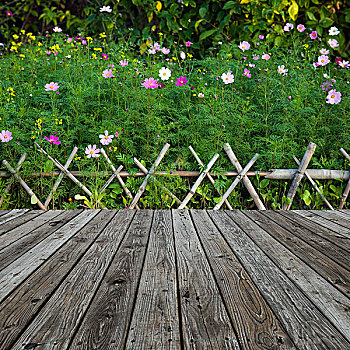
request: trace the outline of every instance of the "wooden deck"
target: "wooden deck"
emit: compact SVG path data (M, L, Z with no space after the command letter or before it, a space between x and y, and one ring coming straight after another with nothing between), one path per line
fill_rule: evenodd
M0 211L0 349L70 349L77 350L112 349L289 349L350 349L350 211L231 211L128 211L33 211L19 210L15 211Z

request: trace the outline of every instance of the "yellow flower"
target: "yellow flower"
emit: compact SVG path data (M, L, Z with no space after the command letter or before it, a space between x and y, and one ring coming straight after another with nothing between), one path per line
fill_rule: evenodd
M25 30L21 30L21 32L20 30L21 34L25 34Z
M16 34L14 34L13 37L15 40L19 39L19 36Z
M106 36L105 32L101 33L99 35L100 38L106 38Z
M190 58L194 57L193 56L192 54L188 53L187 52L187 56Z
M92 42L93 40L93 38L91 37L86 37L86 39L88 42Z
M96 51L102 52L102 48L94 48L95 52Z
M91 58L93 59L97 59L97 55L94 53L92 53Z
M43 44L40 42L38 42L37 46L38 45L40 48Z

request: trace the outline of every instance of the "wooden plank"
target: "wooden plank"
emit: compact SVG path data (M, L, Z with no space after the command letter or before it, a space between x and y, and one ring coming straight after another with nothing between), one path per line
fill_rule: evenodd
M350 260L349 252L350 250L350 238L345 234L344 236L344 227L342 232L336 232L325 226L321 226L318 221L321 220L325 222L327 226L334 225L328 221L328 220L308 211L306 214L295 211L286 214L279 211L280 212L271 213L271 218L277 218L275 221L282 226L289 230L294 234L319 250L346 268L348 268ZM284 215L282 219L278 214ZM315 216L316 222L312 221ZM331 242L331 247L328 242Z
M178 210L172 210L175 239L176 256L178 271L178 278L180 306L182 320L183 342L184 349L239 349L238 341L216 284L208 262L199 241L188 211Z
M24 214L30 210L28 209L16 209L12 210L1 210L2 214L0 218L0 227L3 228L3 225L7 222L12 220ZM1 232L0 234L1 236Z
M341 209L343 210L336 210L334 211L336 215L342 216L340 217L347 219L345 220L350 220L350 210L346 209Z
M44 226L48 228L50 221L55 219L62 211L40 211L40 214L34 213L31 219L25 223L3 234L0 238L0 252L15 242L30 234L35 230L39 228Z
M131 318L142 268L151 226L153 214L150 210L137 211L125 238L111 264L95 298L89 308L79 329L73 340L70 348L76 350L80 349L84 350L89 349L124 349L128 331L128 326ZM135 211L128 210L131 214Z
M312 350L329 349L349 349L349 344L346 340L340 333L324 316L315 306L269 258L241 229L231 218L234 218L234 211L232 214L221 211L209 211L210 216L229 244L274 312L298 349Z
M22 282L33 272L40 266L58 249L87 224L92 219L98 214L99 210L86 210L77 216L67 224L53 234L42 241L0 272L0 302L4 298Z
M48 222L29 233L11 244L4 249L0 251L0 270L4 269L8 265L14 261L29 250L31 249L43 239L48 236L61 227L78 214L76 211L65 211L60 213L55 217Z
M294 254L283 246L283 245L269 235L269 230L263 229L252 220L247 220L248 212L235 212L233 217L235 221L241 228L261 249L306 295L344 336L350 342L350 299L345 296L331 285L316 272Z
M177 292L176 271L175 252L171 213L168 209L163 211L155 211L144 266L138 290L136 303L131 322L127 341L126 345L126 349L172 349L176 350L181 348L180 338Z
M4 349L11 349L12 345L38 312L46 303L57 288L75 265L81 258L101 233L111 218L115 215L115 211L100 211L90 224L85 226L48 260L27 278L27 280L11 293L0 306L0 313L2 317L0 319L0 343ZM123 221L113 222L122 225Z
M240 345L242 349L296 349L291 340L280 324L276 316L273 312L244 268L213 223L206 212L202 210L191 211L191 215L209 263L214 274L234 327L237 333Z
M0 217L4 215L9 213L11 211L9 210L1 210L0 208Z
M312 268L333 285L347 296L350 297L350 275L349 271L326 256L318 249L311 245L312 237L305 232L305 236L310 244L296 236L299 233L293 228L293 234L283 227L286 225L294 225L287 217L284 217L276 212L275 213L271 212L269 218L261 214L250 211L247 215L261 227L269 232L269 234L277 240ZM275 217L278 224L271 219Z
M94 296L112 260L118 249L127 229L128 225L121 226L117 224L118 220L109 223L95 242L91 246L78 263L64 280L45 305L39 312L31 323L25 330L13 346L12 349L21 349L36 345L43 349L51 350L60 349L67 349L69 344ZM127 214L130 223L134 213ZM118 212L117 217L125 214L121 212Z
M17 211L12 211L0 219L0 236L9 231L27 222L37 216L45 212L41 210L19 210Z
M349 215L348 217L344 215L340 212L336 210L332 211L318 210L312 210L311 212L324 218L325 218L331 222L331 224L335 224L332 229L333 230L341 230L345 232L346 232L346 234L350 236L350 219Z

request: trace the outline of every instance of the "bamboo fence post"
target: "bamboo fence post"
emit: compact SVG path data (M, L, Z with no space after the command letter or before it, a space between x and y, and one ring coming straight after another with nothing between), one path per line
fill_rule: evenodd
M178 209L184 209L192 197L195 193L200 184L212 167L218 158L219 156L220 155L216 153L212 158L205 168L201 173L194 184L189 192Z
M25 182L17 173L6 160L3 160L3 163L7 168L13 175L17 181L18 181L28 194L31 198L31 199L34 198L39 207L43 210L47 210L46 208L37 197L31 189Z
M244 176L242 180L244 182L243 183L253 199L256 205L259 210L266 210L266 209L263 203L260 199L260 198L253 185L247 176ZM228 157L238 173L240 173L243 169L240 163L234 153L229 143L225 143L223 147Z
M42 147L35 142L36 143L34 143L43 154L49 159L68 177L80 188L90 197L92 196L92 192L83 185L70 171L65 169L66 168L55 159L48 154Z
M48 196L44 204L47 209L48 207L48 206L52 198L53 194L57 189L61 182L64 176L64 172L61 171L54 185L52 190ZM78 147L74 147L74 148L69 157L64 167L67 171L69 167L77 151L78 151Z
M3 192L3 194L0 200L0 206L2 205L5 198L5 194L9 191L12 185L12 179L13 175L12 174L8 184L5 188ZM17 173L20 169L27 156L27 153L24 153L21 157L17 163L16 171Z
M189 146L189 148L191 152L195 158L198 164L203 167L205 166L201 160L192 147L193 146ZM221 191L217 188L215 188L215 181L212 177L208 171L207 176L209 180L212 184L216 190L219 195L222 196L222 195ZM228 200L225 200L225 203L229 210L233 210L233 209Z
M146 188L146 186L148 182L150 177L154 174L156 168L160 163L170 146L170 144L166 143L156 159L154 163L151 168L147 174L138 191L131 203L129 209L134 209L138 201L141 197Z
M325 197L315 182L310 176L308 172L305 169L305 175L315 189L319 194L327 206L332 210L334 210L334 208L332 206ZM297 157L293 155L293 158L297 164L298 165L300 165L300 163Z
M287 195L287 198L290 198L290 203L288 204L284 203L283 208L283 210L288 210L291 208L294 197L296 193L298 187L302 179L316 147L316 144L310 142L304 155L302 161L301 161L297 172L296 172L292 182L291 186Z
M123 169L123 165L120 165L117 170L113 173L107 181L101 188L99 191L99 193L101 193L111 184L115 177L117 177L117 176L121 171Z
M218 210L231 193L233 190L244 177L247 172L252 166L255 162L259 156L259 155L257 152L254 156L248 163L245 167L239 174L236 178L232 183L225 193L221 199L219 203L217 203L213 209L214 210Z
M175 199L175 201L179 204L181 204L182 203L178 197L171 192L168 188L161 184L160 184L158 180L154 179L155 182L161 185L161 186L171 197L171 198ZM134 161L136 165L140 168L140 170L146 174L148 173L148 172L147 168L142 165L142 163L135 158L134 157ZM186 208L188 209L187 206Z
M127 196L132 200L133 200L133 197L131 193L124 182L119 173L117 173L116 176L116 177L123 189ZM111 161L103 148L101 148L101 152L104 157L114 173L116 173L117 171L117 169L116 169ZM138 205L136 203L136 209L140 209Z
M341 199L340 204L338 209L343 209L343 207L346 201L350 191L350 179L349 179L343 194ZM346 151L342 148L340 150L341 152L350 163L350 157Z

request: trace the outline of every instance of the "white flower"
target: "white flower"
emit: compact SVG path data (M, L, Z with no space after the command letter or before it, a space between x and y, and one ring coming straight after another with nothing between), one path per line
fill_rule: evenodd
M278 73L281 74L286 75L288 71L289 70L285 68L284 65L280 65L282 66L278 66Z
M182 60L185 60L186 56L186 54L182 51L181 50L180 57Z
M335 48L339 46L339 45L336 39L330 39L329 38L328 43L332 48Z
M167 68L163 67L159 70L159 76L164 82L164 80L168 80L171 76L171 70Z
M204 98L204 94L202 93L198 93L198 97L200 98Z
M328 74L325 73L323 74L324 78L329 79L330 78Z
M56 26L56 27L53 28L53 31L56 32L62 32L62 29Z
M339 28L333 27L332 26L329 30L329 35L330 35L334 36L339 34L341 32L337 29Z
M346 60L342 61L338 63L340 67L341 66L343 68L349 68L350 67L349 62L350 61L344 61Z
M324 55L328 55L329 54L329 50L328 50L324 48L320 49L322 50L319 50L320 53Z
M100 12L112 12L112 10L110 6L104 6L100 8Z
M220 41L219 40L218 45L222 45L222 42Z
M221 76L222 81L223 79L224 84L229 84L234 82L234 76L231 72L231 71L226 72L228 73L223 73Z
M71 55L64 56L67 58L70 59L71 57Z

